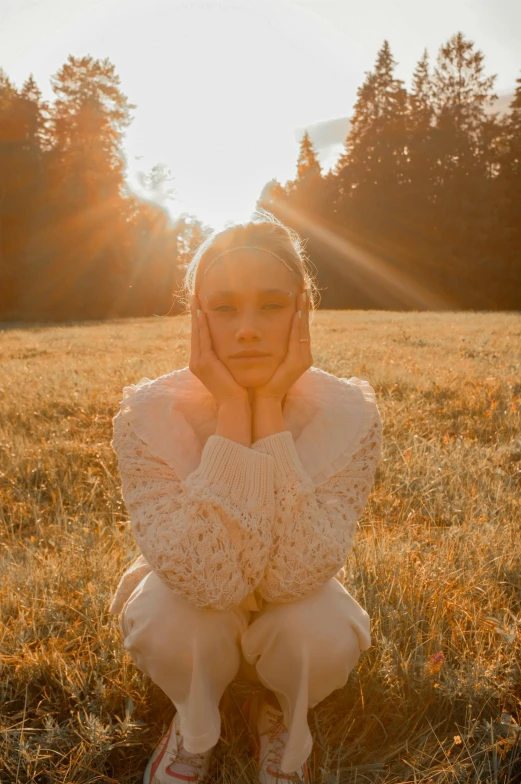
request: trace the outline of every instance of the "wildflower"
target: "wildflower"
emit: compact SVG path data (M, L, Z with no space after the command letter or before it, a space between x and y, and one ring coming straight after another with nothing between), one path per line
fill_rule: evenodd
M445 657L442 651L440 651L431 655L429 659L429 668L430 674L434 674L438 672L445 661Z
M454 744L459 745L463 744L462 743L462 740L460 735L455 735L454 738Z

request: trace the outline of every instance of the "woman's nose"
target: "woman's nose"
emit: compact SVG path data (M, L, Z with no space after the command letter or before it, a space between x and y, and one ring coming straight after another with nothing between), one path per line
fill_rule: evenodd
M238 322L237 333L242 336L249 336L259 334L259 324L257 314L253 312L245 311L238 316Z

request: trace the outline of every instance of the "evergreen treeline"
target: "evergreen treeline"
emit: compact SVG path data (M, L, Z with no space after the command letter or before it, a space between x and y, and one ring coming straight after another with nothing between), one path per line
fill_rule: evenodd
M441 47L433 68L425 51L414 72L409 91L395 74L395 63L387 40L380 49L373 69L359 88L344 151L333 171L322 176L313 146L307 133L302 140L296 179L282 187L276 180L267 185L259 202L308 238L307 251L317 267L319 284L328 288L322 295L322 306L332 308L449 309L519 309L521 305L521 78L507 115L492 114L490 108L497 97L493 92L494 76L485 76L484 56L459 32Z
M507 115L490 114L495 77L485 75L484 56L459 32L441 47L432 67L426 51L416 67L409 90L394 74L396 64L386 40L358 92L345 149L334 169L324 175L307 132L302 139L295 180L282 185L275 180L265 186L258 202L308 239L307 251L316 269L324 308L440 309L445 308L519 309L521 301L521 77ZM134 107L122 93L114 67L109 61L70 57L52 80L54 101L47 105L31 77L18 91L0 70L0 320L63 320L176 313L180 306L172 302L189 259L210 228L187 214L173 222L161 206L134 196L125 186L122 140ZM168 178L159 164L147 179L152 192Z
M18 91L0 70L0 320L45 320L100 319L121 316L145 316L168 313L172 305L172 292L178 289L185 265L210 228L185 213L172 223L166 211L152 201L137 198L125 187L122 134L131 121L130 111L134 108L119 88L119 78L109 60L70 57L51 82L55 98L51 105L46 104L31 76ZM169 177L165 168L158 164L143 180L153 193Z

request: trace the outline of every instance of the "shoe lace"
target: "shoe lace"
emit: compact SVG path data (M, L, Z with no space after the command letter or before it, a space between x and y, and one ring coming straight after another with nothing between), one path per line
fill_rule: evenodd
M198 753L192 753L187 751L183 746L182 737L179 732L177 732L178 742L178 747L177 752L171 755L171 761L170 765L177 763L185 765L189 768L194 769L198 771L202 771L205 765L208 752Z

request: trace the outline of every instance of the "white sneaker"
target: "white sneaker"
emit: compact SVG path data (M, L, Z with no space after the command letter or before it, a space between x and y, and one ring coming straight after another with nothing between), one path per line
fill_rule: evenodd
M193 784L200 784L207 775L212 749L200 754L193 754L183 748L183 739L179 729L179 715L176 711L168 729L159 742L150 758L143 777L143 784L175 784L181 782L189 782Z
M310 780L308 768L306 761L294 773L285 773L280 770L280 766L288 738L288 731L285 725L283 713L268 703L263 702L260 708L257 725L259 748L258 762L259 766L258 784L278 784L284 782L299 782L303 784L309 784Z

